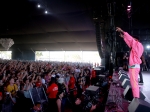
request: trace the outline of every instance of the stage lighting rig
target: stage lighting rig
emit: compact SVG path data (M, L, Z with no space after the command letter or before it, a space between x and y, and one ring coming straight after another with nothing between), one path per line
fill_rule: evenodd
M130 1L127 6L127 13L129 19L131 16L132 6L131 5L131 1Z

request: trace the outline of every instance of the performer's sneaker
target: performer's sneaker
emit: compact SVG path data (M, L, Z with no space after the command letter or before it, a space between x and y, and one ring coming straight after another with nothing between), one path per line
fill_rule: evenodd
M139 85L143 85L144 83L140 81L139 84Z

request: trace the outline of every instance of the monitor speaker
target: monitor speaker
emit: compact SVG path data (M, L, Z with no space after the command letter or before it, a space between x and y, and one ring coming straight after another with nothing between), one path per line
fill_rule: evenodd
M131 86L128 85L125 89L123 93L124 98L130 101L134 100L133 99L133 95ZM145 98L144 94L140 91L140 99L144 100Z
M123 74L121 74L119 78L119 79L122 83L124 79L129 79L130 80L128 76Z
M130 80L128 79L124 79L122 83L122 87L125 89L128 85L131 86L130 84Z
M121 75L122 71L123 70L119 70L118 74Z
M131 102L128 107L128 111L131 112L150 112L150 104L147 102L143 100L134 98Z
M122 74L127 75L127 73L123 70L121 69L122 67L121 68L119 67L120 68L118 74L121 75Z

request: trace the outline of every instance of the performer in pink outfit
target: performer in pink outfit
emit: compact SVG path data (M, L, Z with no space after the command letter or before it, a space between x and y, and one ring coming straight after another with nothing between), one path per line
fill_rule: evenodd
M142 63L141 59L140 59L142 55L144 50L143 46L139 41L138 37L134 37L130 36L127 32L124 32L121 28L117 27L116 28L116 32L117 30L120 34L120 37L122 37L131 50L130 52L129 61L129 73L131 86L133 95L134 98L138 98L140 97L139 94L140 93L139 90L138 81L138 77L140 69L140 64Z

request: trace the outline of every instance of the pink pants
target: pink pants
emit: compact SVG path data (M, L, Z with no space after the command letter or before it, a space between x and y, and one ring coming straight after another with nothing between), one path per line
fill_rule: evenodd
M139 96L140 90L139 92L138 78L139 73L140 69L141 68L129 68L129 73L131 86L134 99L135 97L137 98L141 97Z

